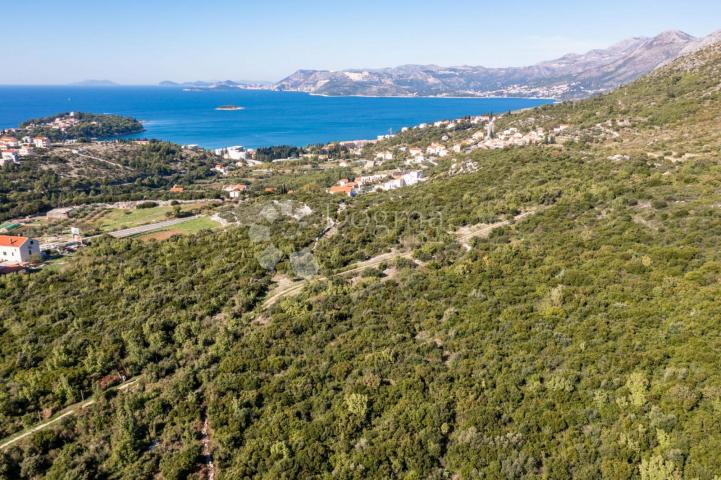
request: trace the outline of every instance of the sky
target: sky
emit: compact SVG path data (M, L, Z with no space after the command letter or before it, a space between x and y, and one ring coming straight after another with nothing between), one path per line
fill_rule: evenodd
M491 67L528 65L570 53L605 47L631 36L652 36L669 29L678 29L699 37L721 29L721 1L607 0L592 3L575 0L493 0L414 0L134 0L112 1L84 0L25 0L3 2L3 62L0 68L0 84L64 84L90 79L105 79L124 84L154 84L160 81L226 80L278 81L298 69L380 68L405 64L480 65Z

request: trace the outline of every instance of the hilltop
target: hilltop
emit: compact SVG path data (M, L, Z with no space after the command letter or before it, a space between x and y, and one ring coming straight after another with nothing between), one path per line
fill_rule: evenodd
M69 407L69 416L5 449L0 456L0 473L11 478L193 478L532 478L715 479L721 471L721 373L718 366L721 277L721 172L718 155L721 140L721 44L709 44L669 63L623 88L586 100L542 107L496 119L498 137L543 139L534 143L511 142L494 151L485 143L486 127L466 119L413 129L361 148L359 158L380 155L390 169L410 158L410 149L454 152L424 164L427 180L407 187L349 198L327 194L322 186L328 177L350 182L351 166L305 163L260 168L252 173L269 182L293 182L293 193L265 192L224 209L225 229L161 241L100 239L60 269L0 278L0 431L9 435ZM77 407L92 394L92 407ZM124 390L103 389L116 381Z

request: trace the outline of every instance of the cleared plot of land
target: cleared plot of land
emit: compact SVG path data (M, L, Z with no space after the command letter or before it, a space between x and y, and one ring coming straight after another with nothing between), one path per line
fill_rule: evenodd
M106 232L138 226L146 224L160 222L167 219L169 214L172 214L175 208L174 206L159 206L154 208L114 209L108 210L98 221L98 226L102 231ZM183 204L178 206L182 212L191 211L202 204Z
M161 241L169 239L173 237L183 235L179 230L172 229L170 230L164 230L144 235L139 236L138 238L143 241L147 241L154 240Z
M173 227L178 230L181 229L181 224L188 223L203 217L196 216L194 217L180 218L172 219L156 223L148 224L130 228L110 232L109 235L115 238L126 238L140 235L145 233L168 229L169 227ZM195 232L203 229L196 226L190 228L195 228Z
M175 224L170 228L163 228L159 230L156 230L149 234L141 235L138 238L142 240L165 240L178 235L184 235L193 234L203 230L213 229L219 227L219 223L209 217L203 216L195 217L183 222Z

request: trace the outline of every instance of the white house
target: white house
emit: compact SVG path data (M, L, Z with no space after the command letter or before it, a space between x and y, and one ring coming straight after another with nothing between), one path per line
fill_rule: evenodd
M411 186L416 184L421 181L423 177L422 172L418 171L412 171L403 175L401 178L405 186Z
M222 155L224 159L234 160L232 161L246 160L248 153L243 146L232 146L225 149L217 149L215 154Z
M378 188L385 191L394 190L400 188L404 186L403 180L399 178L398 179L394 179L384 183L378 187L376 188Z
M228 193L231 199L237 199L241 197L241 193L247 190L247 186L244 184L239 184L235 185L231 185L224 187L224 191Z
M43 136L33 137L33 143L36 148L48 148L50 144L50 142L48 138Z
M7 162L15 162L17 161L17 157L16 150L4 150L0 151L0 159L3 163L3 164Z
M40 253L40 245L36 240L26 237L0 235L0 263L15 264L20 264L29 262L32 256Z
M19 146L19 142L18 142L17 138L10 136L6 135L1 137L0 138L0 146L3 146L9 148L14 148Z
M446 148L444 145L436 143L432 143L426 150L427 154L431 155L435 155L441 157L445 157L448 153Z

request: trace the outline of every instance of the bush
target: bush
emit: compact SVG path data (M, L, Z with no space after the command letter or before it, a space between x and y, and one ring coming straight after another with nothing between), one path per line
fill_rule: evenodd
M156 202L151 201L147 201L145 202L140 203L135 207L138 209L146 209L158 207L160 205Z

